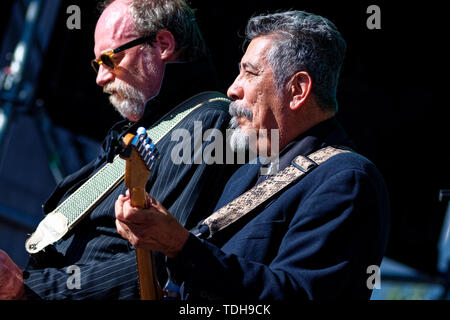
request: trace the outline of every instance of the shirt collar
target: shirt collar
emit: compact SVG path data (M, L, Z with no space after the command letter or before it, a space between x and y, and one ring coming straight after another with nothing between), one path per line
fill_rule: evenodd
M279 154L278 160L278 164L269 164L273 167L275 165L276 167L271 170L267 167L265 172L270 172L275 173L288 167L291 163L298 155L302 155L306 156L319 149L331 145L340 145L349 147L355 149L354 145L342 127L334 116L316 125L298 136L286 145ZM257 184L269 177L269 175L261 175L258 179Z

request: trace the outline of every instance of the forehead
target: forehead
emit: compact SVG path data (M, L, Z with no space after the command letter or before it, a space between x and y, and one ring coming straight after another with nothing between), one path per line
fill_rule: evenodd
M273 43L273 39L267 36L260 36L253 39L248 46L246 51L241 61L243 63L250 63L254 65L261 66L267 65L267 56L268 50L272 47Z
M119 0L114 2L105 9L98 20L95 31L95 48L94 50L96 54L108 49L112 49L138 37L137 33L135 29L133 20L128 9L129 4L124 0Z

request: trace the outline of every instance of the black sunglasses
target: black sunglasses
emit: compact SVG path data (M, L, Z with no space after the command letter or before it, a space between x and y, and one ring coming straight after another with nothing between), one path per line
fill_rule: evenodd
M102 53L98 59L94 59L91 61L91 65L95 71L95 72L99 72L100 65L104 65L114 70L116 67L116 63L114 59L114 55L123 51L131 48L146 42L154 41L156 35L152 34L151 35L147 35L136 39L124 44L121 46L115 49Z

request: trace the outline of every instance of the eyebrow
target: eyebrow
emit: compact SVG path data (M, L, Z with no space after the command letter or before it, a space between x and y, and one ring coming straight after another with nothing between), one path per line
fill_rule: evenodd
M249 62L243 62L238 64L239 68L240 71L242 67L243 68L254 72L259 72L260 70L260 69L251 63Z

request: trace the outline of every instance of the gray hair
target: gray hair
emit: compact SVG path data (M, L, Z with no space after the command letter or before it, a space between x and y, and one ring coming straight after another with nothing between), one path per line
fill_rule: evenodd
M307 71L313 82L312 91L315 95L320 107L324 110L330 110L337 111L337 105L336 94L340 71L344 59L346 48L346 43L334 24L327 19L304 11L287 11L278 13L256 16L250 19L246 28L246 35L248 42L259 36L273 36L275 45L269 49L267 56L268 62L273 69L277 93L281 93L288 81L297 71Z
M135 25L136 30L140 36L156 34L162 30L169 30L173 35L176 42L176 49L179 53L178 58L179 61L194 61L208 56L208 51L202 35L196 21L194 12L188 5L185 0L136 0L131 1L129 9ZM102 11L115 0L102 0L98 7Z

